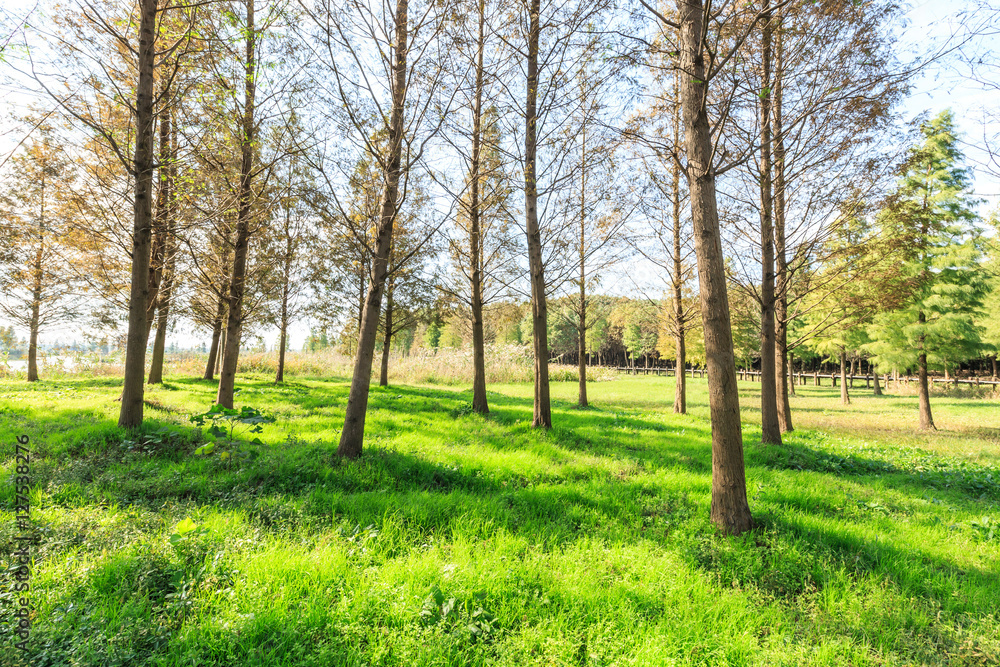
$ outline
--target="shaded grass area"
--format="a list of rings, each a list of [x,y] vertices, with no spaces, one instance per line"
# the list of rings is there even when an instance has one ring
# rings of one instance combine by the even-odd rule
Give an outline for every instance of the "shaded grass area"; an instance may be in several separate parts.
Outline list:
[[[236,399],[275,415],[279,421],[228,461],[191,453],[210,438],[186,421],[211,405],[215,384],[178,377],[148,393],[145,435],[117,430],[117,383],[112,379],[0,384],[0,440],[27,432],[35,444],[33,515],[43,537],[35,552],[32,665],[980,665],[1000,662],[1000,480],[990,428],[1000,426],[1000,403],[955,399],[938,411],[946,433],[919,435],[904,420],[914,398],[871,399],[842,409],[832,388],[806,388],[793,404],[800,424],[818,425],[787,436],[782,447],[761,447],[753,424],[755,384],[741,385],[750,500],[760,528],[739,539],[719,538],[708,521],[711,462],[705,381],[691,381],[691,416],[672,415],[672,380],[646,377],[591,384],[592,409],[574,408],[575,383],[553,384],[555,429],[531,430],[531,386],[494,386],[489,419],[470,414],[471,392],[432,386],[396,386],[372,391],[365,456],[351,463],[334,459],[348,388],[342,381],[300,380],[280,386],[251,376]],[[14,538],[12,483],[0,484],[0,548],[9,556]],[[172,541],[178,523],[187,517],[206,530]],[[2,455],[4,481],[15,477],[11,445]],[[5,641],[0,663],[18,657]]]

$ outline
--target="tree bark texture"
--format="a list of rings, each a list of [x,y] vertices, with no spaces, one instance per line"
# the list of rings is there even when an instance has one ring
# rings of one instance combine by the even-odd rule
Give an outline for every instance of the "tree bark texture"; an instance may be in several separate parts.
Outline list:
[[[176,247],[169,247],[167,265],[158,299],[158,313],[156,333],[154,338],[153,351],[149,375],[148,384],[159,384],[163,382],[163,369],[165,350],[165,342],[169,318],[174,280]]]
[[[472,139],[470,209],[471,312],[472,318],[474,377],[472,411],[485,415],[490,413],[486,393],[485,362],[485,340],[483,310],[482,239],[480,193],[482,125],[482,108],[485,38],[485,0],[478,2],[479,14],[476,73]]]
[[[775,291],[772,166],[771,85],[771,69],[772,27],[767,9],[769,5],[768,0],[764,0],[762,47],[762,73],[760,101],[761,125],[760,198],[762,280],[761,287],[761,336],[760,341],[762,440],[763,444],[781,444],[781,432],[778,415],[775,349]]]
[[[548,366],[547,311],[541,238],[537,212],[537,189],[536,170],[537,136],[536,132],[539,73],[538,63],[540,30],[540,0],[530,0],[530,8],[527,61],[527,89],[525,113],[525,187],[526,231],[531,290],[534,363],[534,405],[532,427],[552,427]]]
[[[34,382],[39,380],[37,361],[38,338],[40,323],[40,311],[42,299],[43,283],[43,262],[45,238],[45,215],[46,171],[44,165],[39,176],[41,193],[40,202],[37,245],[32,265],[32,298],[31,315],[29,325],[29,333],[27,381]]]
[[[784,68],[783,23],[782,18],[784,10],[779,11],[775,40],[775,58],[773,95],[774,187],[774,220],[775,283],[776,287],[775,302],[775,345],[776,407],[780,433],[793,432],[793,427],[789,396],[795,394],[794,378],[790,385],[791,362],[788,347],[788,289],[789,281],[786,248],[786,232],[785,217],[786,211],[785,154],[783,119],[783,78]]]
[[[276,373],[275,382],[280,383],[284,381],[284,371],[287,342],[287,333],[289,321],[289,299],[291,287],[291,272],[294,250],[294,240],[291,233],[290,210],[286,205],[285,234],[285,252],[282,275],[282,284],[280,314],[280,340],[278,362]]]
[[[707,94],[705,51],[703,47],[704,7],[702,0],[679,0],[680,36],[679,41],[682,77],[682,99],[688,178],[699,280],[699,288],[708,373],[709,399],[712,430],[712,486],[711,519],[717,527],[729,534],[740,534],[752,528],[753,523],[747,499],[739,401],[725,271],[718,216],[711,130],[705,105]]]
[[[386,293],[386,307],[384,329],[384,335],[379,386],[388,386],[388,374],[389,358],[393,333],[393,304],[392,283],[390,279]]]
[[[235,379],[238,362],[243,320],[243,307],[253,199],[252,185],[254,146],[256,139],[255,101],[256,79],[256,42],[254,0],[248,0],[246,4],[247,12],[247,25],[245,33],[246,50],[244,76],[244,109],[241,132],[241,164],[236,233],[233,255],[233,267],[231,276],[225,344],[219,381],[216,403],[232,410],[235,390]]]
[[[170,169],[171,155],[171,118],[169,106],[165,105],[159,112],[159,164],[157,169],[158,183],[156,202],[151,238],[151,252],[146,310],[146,340],[148,345],[149,337],[156,315],[159,303],[159,293],[163,279],[166,255],[172,182]]]
[[[136,135],[133,162],[134,178],[132,258],[128,324],[122,398],[118,424],[121,428],[134,428],[141,425],[143,418],[143,407],[147,321],[147,312],[152,216],[153,129],[154,123],[153,96],[157,6],[157,0],[139,0],[140,19],[137,64],[138,75],[135,114]]]
[[[384,192],[376,239],[375,255],[371,259],[371,279],[365,302],[344,425],[337,452],[339,456],[354,458],[360,456],[363,450],[364,428],[371,381],[371,371],[378,324],[381,317],[382,294],[388,272],[388,264],[395,218],[401,167],[403,132],[403,114],[406,100],[408,32],[408,0],[396,0],[394,59],[392,73],[392,105],[388,140],[389,146]]]
[[[578,379],[579,383],[578,398],[578,407],[588,407],[586,367],[586,256],[586,225],[586,129],[584,128],[582,135],[581,158],[581,178],[579,236],[579,287],[578,320]]]
[[[922,333],[918,338],[919,349],[918,364],[918,389],[919,411],[919,430],[936,430],[931,411],[929,396],[929,386],[927,354],[924,345],[924,337]],[[922,328],[926,321],[925,313],[921,310],[918,314],[918,321]]]
[[[161,384],[163,380],[163,369],[165,350],[165,342],[169,318],[172,294],[175,279],[177,248],[175,233],[176,199],[174,195],[174,189],[177,179],[176,157],[177,153],[177,128],[171,117],[170,130],[169,160],[165,163],[169,182],[165,204],[165,244],[162,283],[157,296],[157,324],[149,375],[148,384]],[[173,113],[173,106],[163,112],[169,115]],[[161,172],[165,167],[161,164]]]
[[[686,340],[686,321],[682,298],[683,274],[681,242],[681,213],[680,168],[676,160],[672,164],[671,184],[672,188],[673,256],[673,269],[672,282],[674,305],[676,359],[677,371],[675,375],[675,393],[673,411],[679,414],[686,414]],[[676,151],[680,152],[680,109],[675,109],[673,116],[673,143]],[[675,77],[675,93],[679,96],[679,72]]]
[[[215,317],[213,321],[213,333],[205,370],[203,378],[207,380],[213,380],[214,376],[220,349],[220,342],[225,311],[225,300],[221,295],[218,300],[217,308]]]

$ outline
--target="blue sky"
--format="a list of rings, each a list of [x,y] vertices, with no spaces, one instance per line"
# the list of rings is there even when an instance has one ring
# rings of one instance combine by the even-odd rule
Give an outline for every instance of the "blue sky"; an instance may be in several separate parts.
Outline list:
[[[981,210],[984,214],[1000,205],[1000,167],[986,168],[988,156],[982,145],[985,136],[995,144],[1000,136],[1000,68],[994,69],[990,76],[995,80],[992,88],[968,78],[968,68],[962,66],[958,58],[947,58],[928,70],[917,80],[912,94],[900,108],[903,121],[908,123],[924,114],[932,116],[947,108],[952,108],[963,136],[966,154],[973,168],[976,194],[984,200]],[[905,61],[907,54],[923,52],[947,40],[948,36],[959,29],[954,18],[957,12],[973,7],[971,0],[921,0],[913,3],[908,15],[910,23],[901,36],[901,56]],[[47,100],[19,87],[0,81],[0,163],[22,138],[10,122],[11,114],[24,113],[33,101],[45,108]],[[978,39],[968,45],[973,52],[1000,54],[1000,26],[995,25],[991,35]],[[2,11],[7,21],[13,16],[22,16],[35,6],[34,0],[4,0]],[[175,335],[182,346],[199,344],[207,336],[188,330],[178,330]],[[292,348],[301,348],[309,325],[301,323],[292,330]],[[70,330],[43,336],[43,340],[76,338]],[[266,337],[269,347],[274,345],[275,333]],[[995,0],[988,0],[995,12],[1000,7]]]

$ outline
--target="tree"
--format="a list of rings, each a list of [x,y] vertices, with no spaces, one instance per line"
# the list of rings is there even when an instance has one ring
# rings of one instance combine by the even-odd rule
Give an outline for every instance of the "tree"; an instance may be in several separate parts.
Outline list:
[[[79,285],[73,277],[71,235],[78,208],[71,187],[75,176],[70,157],[59,147],[51,127],[43,126],[39,138],[25,143],[22,150],[11,159],[6,194],[0,197],[0,217],[5,231],[9,236],[0,267],[0,309],[11,321],[28,330],[27,377],[29,382],[38,381],[37,353],[39,332],[48,327],[78,317],[80,313],[75,298]]]
[[[158,284],[152,309],[146,309],[151,323],[155,314],[157,323],[149,372],[148,384],[161,384],[162,380],[166,336],[177,273],[177,263],[179,248],[177,233],[178,198],[177,194],[178,180],[177,157],[178,153],[177,124],[174,118],[175,106],[168,106],[162,113],[167,119],[164,123],[168,133],[161,132],[161,157],[158,169],[161,186],[157,206],[162,247],[158,260],[160,264],[155,280]],[[154,250],[153,257],[158,256]]]
[[[781,432],[778,413],[775,355],[775,298],[772,151],[772,49],[773,17],[769,0],[763,0],[761,19],[761,63],[759,103],[760,113],[760,160],[759,164],[761,263],[762,272],[760,293],[761,311],[761,344],[760,348],[761,370],[761,398],[762,444],[781,444]]]
[[[393,338],[404,330],[414,328],[422,317],[422,312],[433,299],[434,285],[425,270],[428,258],[436,253],[436,249],[424,235],[418,221],[427,208],[427,196],[420,184],[411,186],[411,191],[403,213],[398,215],[394,224],[386,286],[386,303],[382,325],[383,341],[379,385],[387,387],[389,359]]]
[[[548,363],[549,352],[547,336],[548,323],[541,235],[538,218],[537,150],[539,70],[538,62],[539,54],[541,0],[528,0],[528,14],[526,82],[524,164],[525,228],[526,233],[532,310],[532,334],[534,358],[534,401],[532,427],[552,428],[549,392]]]
[[[441,289],[468,308],[473,342],[473,411],[488,415],[489,409],[486,393],[484,309],[507,289],[512,279],[512,263],[515,247],[506,210],[512,189],[500,145],[502,137],[498,107],[490,101],[497,96],[499,71],[507,59],[507,54],[496,38],[488,17],[499,14],[496,3],[478,0],[475,13],[457,22],[458,34],[456,45],[470,69],[457,84],[462,103],[471,113],[468,125],[459,120],[447,140],[461,156],[463,165],[463,187],[458,191],[448,188],[457,205],[456,230],[459,236],[448,239],[455,280],[445,280]]]
[[[678,53],[678,66],[681,73],[681,100],[683,124],[685,169],[690,197],[699,280],[699,292],[708,371],[712,440],[713,470],[711,516],[713,523],[728,534],[740,534],[750,529],[753,523],[747,499],[739,403],[725,266],[721,243],[715,178],[734,164],[718,162],[726,153],[716,150],[721,137],[721,119],[714,128],[709,117],[709,94],[713,82],[733,58],[760,16],[754,8],[733,7],[730,14],[706,12],[705,3],[700,0],[677,0],[677,20],[666,18],[644,0],[639,0],[645,9],[655,16],[664,32],[673,32],[676,36],[671,49]]]
[[[142,424],[146,345],[149,331],[150,284],[153,220],[154,131],[158,106],[172,95],[172,84],[182,61],[192,48],[192,36],[200,4],[160,4],[155,0],[138,0],[138,16],[122,17],[120,6],[99,0],[83,4],[80,15],[63,14],[58,23],[64,32],[51,35],[55,53],[50,73],[41,73],[32,61],[32,75],[66,114],[94,133],[126,171],[132,183],[131,205],[132,221],[126,244],[130,265],[128,285],[128,327],[119,426],[132,429]]]
[[[643,357],[645,367],[648,367],[649,356],[655,353],[657,349],[659,324],[657,304],[644,300],[623,299],[619,301],[608,317],[608,325],[621,329],[622,342],[631,357],[631,366],[636,367],[636,356]]]
[[[256,91],[259,72],[258,57],[258,40],[262,37],[256,26],[255,0],[245,0],[245,16],[238,18],[235,13],[226,16],[234,21],[242,21],[239,31],[243,36],[244,55],[234,54],[236,61],[243,65],[244,72],[241,78],[242,100],[239,131],[240,163],[235,236],[233,243],[233,262],[229,277],[229,288],[225,334],[225,344],[221,349],[222,361],[215,403],[232,409],[235,386],[235,378],[243,326],[243,309],[251,228],[256,194],[253,188],[253,179],[258,170],[256,143],[259,139],[259,119],[256,113]]]
[[[666,332],[674,340],[674,350],[667,356],[676,361],[674,413],[686,414],[686,367],[688,360],[688,334],[697,328],[693,321],[700,319],[697,301],[686,297],[686,292],[693,276],[691,237],[682,218],[682,207],[685,196],[681,187],[681,165],[679,159],[681,148],[680,107],[679,96],[680,90],[679,71],[668,71],[672,84],[670,91],[652,110],[650,120],[659,121],[666,117],[669,122],[669,129],[661,126],[652,130],[657,134],[671,137],[669,152],[654,151],[655,160],[644,161],[654,196],[638,193],[634,195],[646,203],[649,233],[636,235],[632,245],[635,250],[658,268],[659,275],[666,275],[671,298],[666,320]],[[668,205],[656,205],[662,196]],[[653,73],[663,78],[662,74],[657,67]],[[662,173],[661,168],[665,166],[667,173]]]
[[[135,115],[135,145],[131,169],[135,179],[133,235],[128,327],[121,411],[118,423],[120,427],[135,428],[142,424],[146,344],[148,335],[147,316],[148,286],[150,262],[152,217],[152,175],[154,164],[153,147],[154,105],[154,75],[156,64],[157,0],[140,0],[140,22],[137,55],[137,76]]]
[[[328,194],[345,226],[369,252],[371,264],[345,420],[337,455],[354,459],[362,454],[373,359],[386,281],[389,276],[393,229],[399,209],[406,196],[409,175],[420,164],[425,146],[438,132],[450,112],[452,99],[438,95],[445,64],[432,61],[450,6],[414,2],[413,22],[409,0],[396,0],[393,6],[352,4],[347,11],[326,0],[308,12],[319,33],[320,62],[329,80],[328,103],[352,148],[376,162],[381,176],[381,203],[373,244],[350,225],[350,219],[336,195],[339,164],[321,164],[317,170],[326,183]]]
[[[595,304],[587,289],[588,284],[595,285],[604,271],[611,267],[617,258],[614,245],[630,216],[619,203],[624,193],[616,192],[615,142],[606,128],[610,125],[606,106],[603,102],[602,78],[594,71],[594,54],[588,49],[585,53],[578,77],[578,94],[581,99],[579,111],[571,123],[579,128],[578,190],[574,245],[576,263],[579,267],[575,302],[574,323],[577,335],[578,375],[578,407],[589,406],[587,391],[587,332],[594,324],[588,321],[588,314],[595,310]]]
[[[317,250],[310,247],[309,223],[302,188],[295,181],[308,181],[311,177],[309,169],[293,160],[284,171],[281,186],[281,195],[278,200],[278,233],[273,252],[268,253],[280,268],[279,284],[277,300],[277,312],[272,316],[279,329],[278,362],[275,378],[276,383],[283,383],[286,354],[288,347],[288,329],[291,322],[300,316],[303,306],[302,297],[306,287],[307,253]]]
[[[1000,211],[994,211],[988,220],[994,231],[992,236],[984,242],[986,259],[984,265],[991,290],[985,298],[981,316],[976,319],[983,332],[983,341],[992,347],[990,358],[991,362],[992,377],[997,380],[998,374],[998,350],[1000,350],[1000,301]]]
[[[546,229],[546,208],[555,201],[568,176],[561,168],[574,143],[576,132],[566,132],[565,121],[586,104],[585,96],[571,94],[566,89],[572,70],[583,70],[587,62],[587,53],[593,50],[594,33],[607,3],[603,1],[564,3],[536,0],[523,0],[520,33],[525,42],[516,48],[525,56],[525,102],[521,110],[524,122],[523,152],[520,156],[524,177],[525,231],[532,316],[532,339],[534,358],[534,398],[532,427],[552,427],[548,365],[549,359],[547,293],[550,286],[559,286],[563,280],[546,280],[546,265],[553,248],[546,246],[546,236],[552,238],[553,229]]]
[[[895,236],[907,239],[908,253],[899,258],[903,272],[909,282],[910,295],[899,308],[878,314],[867,331],[872,340],[866,347],[879,365],[918,370],[919,424],[922,431],[935,429],[931,411],[928,369],[978,356],[983,350],[982,333],[975,320],[981,309],[988,287],[980,265],[981,252],[977,242],[976,216],[972,208],[969,172],[963,167],[952,112],[944,111],[920,127],[924,140],[921,146],[914,148],[893,200],[883,212],[881,222]]]

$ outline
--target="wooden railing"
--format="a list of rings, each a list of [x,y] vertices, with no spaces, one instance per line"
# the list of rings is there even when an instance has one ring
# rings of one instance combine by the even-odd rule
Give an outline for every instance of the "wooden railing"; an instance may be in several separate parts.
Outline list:
[[[977,377],[964,379],[932,377],[927,379],[932,383],[941,384],[980,386],[1000,386],[1000,380]],[[822,379],[830,379],[833,387],[837,387],[841,377],[839,373],[835,374],[805,373],[797,372],[792,374],[798,385],[805,385],[810,378],[815,386],[822,386]],[[676,374],[676,369],[659,367],[611,367],[611,369],[628,374],[665,376],[670,377]],[[870,388],[874,379],[873,375],[846,375],[850,387],[854,387],[854,381],[865,381],[865,388]],[[916,382],[918,378],[912,377],[901,377],[893,381],[891,375],[879,375],[882,386],[886,386],[889,382],[896,381],[908,384]],[[761,371],[737,370],[737,374],[740,380],[753,380],[759,378]],[[706,377],[706,371],[702,369],[686,369],[685,373],[691,377]]]

